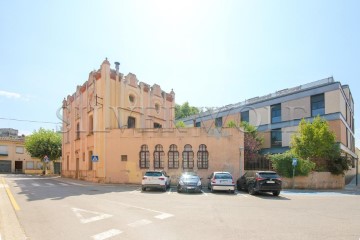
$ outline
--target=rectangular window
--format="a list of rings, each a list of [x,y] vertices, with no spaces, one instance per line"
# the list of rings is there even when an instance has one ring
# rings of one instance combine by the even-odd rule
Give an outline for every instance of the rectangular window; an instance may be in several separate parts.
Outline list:
[[[121,155],[121,161],[127,161],[127,155]]]
[[[195,127],[201,127],[201,122],[196,122],[195,125]]]
[[[43,167],[43,163],[41,162],[37,162],[37,169],[42,169]]]
[[[80,138],[80,123],[77,123],[76,128],[76,139],[74,140],[79,140]]]
[[[215,127],[222,127],[222,117],[219,117],[215,119]]]
[[[128,117],[128,128],[135,128],[136,124],[136,119],[133,117]]]
[[[93,134],[93,115],[90,115],[89,118],[89,133],[90,135]]]
[[[314,117],[318,115],[324,115],[325,113],[325,109],[324,94],[319,94],[317,95],[311,96],[311,116]]]
[[[246,112],[241,112],[241,123],[242,121],[249,122],[249,111],[244,111]]]
[[[26,169],[34,169],[34,162],[32,161],[27,161],[26,164]]]
[[[88,162],[88,170],[93,170],[93,164],[92,159],[93,151],[89,151]]]
[[[19,154],[24,154],[24,147],[18,146],[16,148],[16,153]]]
[[[277,105],[272,105],[271,108],[271,123],[276,123],[281,122],[281,104],[275,104]]]
[[[273,129],[271,132],[271,146],[274,147],[281,147],[282,145],[282,134],[281,129]]]
[[[158,123],[155,123],[153,124],[154,128],[162,128],[162,125]]]
[[[0,145],[0,156],[8,156],[8,146],[4,145]]]

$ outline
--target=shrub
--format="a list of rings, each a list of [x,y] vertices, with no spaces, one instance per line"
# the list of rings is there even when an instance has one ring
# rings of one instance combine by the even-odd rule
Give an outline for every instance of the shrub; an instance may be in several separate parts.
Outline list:
[[[291,178],[293,174],[293,170],[292,161],[293,158],[298,158],[297,165],[295,168],[295,176],[307,176],[315,167],[315,163],[309,160],[305,160],[297,157],[289,151],[286,152],[281,154],[277,154],[271,155],[269,157],[273,167],[278,173],[281,176]]]

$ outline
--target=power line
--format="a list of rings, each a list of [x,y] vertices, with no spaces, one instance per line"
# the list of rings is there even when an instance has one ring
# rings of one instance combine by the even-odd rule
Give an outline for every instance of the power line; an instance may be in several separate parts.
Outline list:
[[[5,120],[16,121],[23,122],[38,123],[54,124],[61,124],[61,122],[52,122],[42,121],[30,120],[18,119],[10,118],[6,118],[0,117],[0,120]]]

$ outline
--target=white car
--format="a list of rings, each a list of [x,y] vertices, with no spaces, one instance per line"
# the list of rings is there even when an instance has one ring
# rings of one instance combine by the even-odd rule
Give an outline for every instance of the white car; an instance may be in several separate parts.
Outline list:
[[[159,188],[165,191],[170,187],[170,178],[166,173],[165,171],[147,171],[144,175],[142,179],[142,188],[141,186],[142,191],[146,191],[147,188]]]
[[[225,191],[229,191],[232,193],[236,192],[235,191],[235,184],[234,180],[232,176],[229,172],[213,172],[208,178],[209,182],[208,183],[208,189],[212,191],[211,192],[218,190]]]

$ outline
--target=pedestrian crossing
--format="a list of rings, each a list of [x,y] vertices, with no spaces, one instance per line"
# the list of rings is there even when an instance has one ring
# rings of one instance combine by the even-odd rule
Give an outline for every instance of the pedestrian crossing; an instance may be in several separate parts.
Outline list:
[[[62,187],[75,186],[79,186],[82,184],[74,183],[54,182],[43,182],[39,181],[35,182],[30,181],[26,181],[26,183],[9,182],[9,184],[13,187],[24,188],[33,187],[37,188],[42,187]]]

